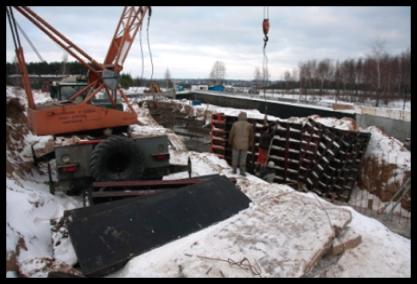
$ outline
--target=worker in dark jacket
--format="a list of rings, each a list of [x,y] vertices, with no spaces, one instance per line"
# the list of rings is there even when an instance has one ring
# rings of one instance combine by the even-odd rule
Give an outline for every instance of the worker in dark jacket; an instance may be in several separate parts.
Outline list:
[[[240,175],[245,176],[246,166],[247,151],[253,144],[254,134],[253,125],[247,121],[247,116],[246,112],[240,112],[238,119],[232,126],[229,136],[228,142],[232,147],[232,161],[233,173],[236,173],[237,166],[239,163]]]

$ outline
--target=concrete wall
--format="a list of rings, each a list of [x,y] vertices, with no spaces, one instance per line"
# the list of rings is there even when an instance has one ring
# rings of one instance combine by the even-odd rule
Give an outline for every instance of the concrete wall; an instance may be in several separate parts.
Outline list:
[[[411,121],[411,111],[407,110],[406,111],[398,109],[394,109],[382,107],[361,106],[360,105],[361,113],[373,116],[390,118],[392,119],[404,121]]]
[[[298,117],[303,117],[316,114],[322,117],[338,117],[336,118],[348,117],[355,118],[355,114],[335,111],[330,109],[305,106],[294,104],[275,102],[267,102],[266,114],[273,115],[285,119],[293,116]],[[219,94],[211,94],[197,93],[191,92],[193,93],[181,94],[177,94],[176,98],[180,99],[184,98],[192,100],[197,99],[202,101],[202,102],[225,107],[230,107],[246,109],[256,109],[263,113],[265,112],[265,101],[259,100],[246,99],[241,97],[223,96]]]
[[[358,114],[334,111],[330,109],[320,108],[316,108],[313,106],[305,106],[294,104],[275,102],[267,102],[267,114],[276,116],[284,119],[292,116],[303,117],[315,114],[319,115],[322,117],[337,117],[335,118],[350,117],[356,119],[359,126],[365,128],[374,125],[384,130],[389,135],[403,141],[407,138],[411,137],[411,121],[400,120],[367,114]],[[241,97],[223,96],[219,94],[192,93],[181,94],[177,94],[176,98],[179,99],[185,98],[190,100],[197,99],[201,100],[202,102],[220,106],[247,109],[256,109],[263,113],[265,109],[265,102],[262,100],[258,100],[246,99]]]
[[[356,114],[356,119],[359,126],[365,128],[372,125],[382,129],[385,133],[398,139],[403,141],[407,138],[411,138],[411,121],[408,121],[392,119],[379,116],[375,116],[366,114]]]

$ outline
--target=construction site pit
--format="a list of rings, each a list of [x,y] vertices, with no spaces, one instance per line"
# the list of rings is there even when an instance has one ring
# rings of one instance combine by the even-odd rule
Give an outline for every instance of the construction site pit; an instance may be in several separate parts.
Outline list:
[[[154,120],[164,127],[173,130],[176,134],[182,138],[188,150],[199,152],[210,152],[210,125],[205,125],[205,120],[198,120],[194,117],[190,117],[187,113],[181,112],[176,105],[168,102],[156,101],[148,101],[148,106],[150,113]]]
[[[181,137],[188,150],[202,153],[205,152],[212,152],[211,146],[210,125],[207,125],[206,121],[198,119],[187,111],[182,111],[177,104],[167,101],[150,100],[146,102],[149,112],[155,121],[164,127],[173,130],[177,135]],[[330,198],[324,198],[328,201],[339,205],[352,206],[357,210],[370,217],[377,219],[386,225],[393,231],[407,238],[410,238],[410,225],[409,218],[404,218],[400,216],[396,216],[391,214],[377,214],[375,210],[355,206],[358,201],[346,201],[334,200]],[[360,202],[368,202],[368,192],[366,191],[360,190],[362,197]],[[247,168],[248,172],[253,174],[253,169]]]

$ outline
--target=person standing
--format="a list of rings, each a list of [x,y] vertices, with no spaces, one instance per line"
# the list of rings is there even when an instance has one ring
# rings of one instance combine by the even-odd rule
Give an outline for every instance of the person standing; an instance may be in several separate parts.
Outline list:
[[[240,112],[238,117],[238,121],[234,122],[232,126],[231,130],[229,134],[228,142],[232,147],[232,161],[233,173],[236,174],[237,166],[239,163],[240,175],[245,176],[246,168],[246,164],[247,152],[250,146],[252,147],[254,139],[254,134],[253,125],[247,121],[247,116],[246,112]]]

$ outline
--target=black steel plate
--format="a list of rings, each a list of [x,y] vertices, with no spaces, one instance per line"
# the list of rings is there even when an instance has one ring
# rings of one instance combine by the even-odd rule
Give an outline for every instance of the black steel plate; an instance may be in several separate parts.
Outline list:
[[[119,268],[126,263],[129,259],[166,243],[187,235],[225,219],[248,207],[250,200],[245,194],[238,190],[232,182],[226,177],[216,175],[211,177],[204,183],[191,185],[186,187],[147,198],[134,198],[97,205],[87,208],[82,208],[66,211],[66,215],[70,216],[70,221],[68,227],[69,232],[82,272],[87,276],[100,276],[111,272]]]

